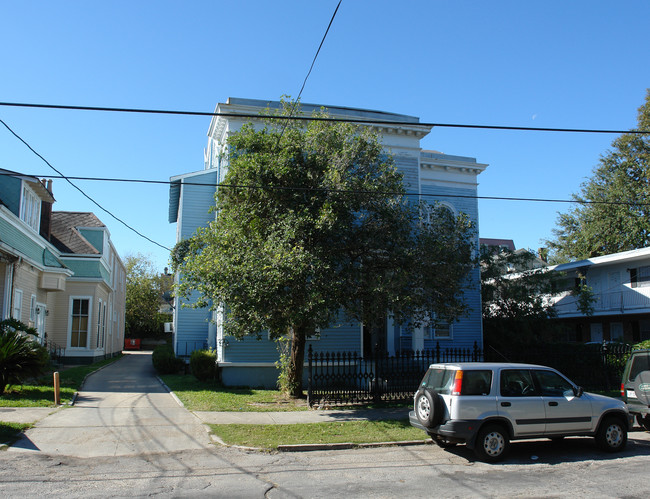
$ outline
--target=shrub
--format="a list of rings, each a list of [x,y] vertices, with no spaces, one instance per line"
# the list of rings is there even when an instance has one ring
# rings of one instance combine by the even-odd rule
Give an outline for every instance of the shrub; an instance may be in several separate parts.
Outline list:
[[[153,350],[152,357],[153,366],[159,374],[175,374],[184,368],[184,361],[176,356],[172,347],[168,345],[160,345]]]
[[[0,395],[5,391],[6,385],[20,383],[26,379],[40,376],[45,373],[49,365],[49,356],[46,349],[34,340],[35,330],[14,319],[7,319],[0,322]]]
[[[190,369],[192,374],[200,381],[218,380],[219,376],[219,371],[216,351],[212,349],[206,350],[197,350],[193,351],[190,357]]]

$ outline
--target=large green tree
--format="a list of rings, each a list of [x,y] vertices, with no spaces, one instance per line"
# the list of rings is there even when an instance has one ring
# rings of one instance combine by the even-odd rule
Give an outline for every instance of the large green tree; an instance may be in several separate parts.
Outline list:
[[[650,133],[625,133],[612,142],[612,148],[602,156],[591,177],[582,184],[580,193],[572,197],[578,203],[566,213],[560,214],[557,223],[559,227],[553,230],[555,238],[548,242],[553,254],[553,260],[559,262],[581,259],[650,246]],[[650,90],[648,90],[645,102],[638,110],[638,127],[634,130],[646,132],[650,130]]]
[[[305,339],[333,322],[340,310],[370,327],[383,321],[390,310],[399,323],[409,317],[418,322],[428,313],[451,321],[466,310],[461,290],[472,264],[471,254],[474,231],[466,217],[454,217],[445,209],[429,209],[423,219],[423,207],[406,199],[402,176],[383,150],[377,135],[368,128],[339,123],[312,121],[306,125],[292,120],[278,126],[274,120],[261,128],[248,124],[229,137],[229,165],[224,184],[218,189],[215,222],[178,246],[174,254],[174,267],[183,273],[179,290],[184,296],[197,289],[202,297],[195,306],[227,307],[226,333],[238,337],[269,331],[272,339],[290,335],[291,351],[286,375],[288,390],[293,397],[301,395]],[[288,103],[282,113],[290,112]]]
[[[153,263],[147,256],[140,254],[135,255],[129,255],[125,258],[126,276],[126,296],[125,325],[126,335],[132,337],[152,337],[163,334],[164,322],[169,319],[169,315],[160,313],[163,295],[171,286],[169,279],[157,272]]]

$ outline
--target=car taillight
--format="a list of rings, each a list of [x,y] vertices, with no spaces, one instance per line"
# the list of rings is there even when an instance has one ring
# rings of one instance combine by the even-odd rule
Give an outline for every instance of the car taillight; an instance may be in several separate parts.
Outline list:
[[[463,372],[462,370],[458,370],[455,375],[453,388],[452,389],[452,395],[459,395],[461,394],[462,386]]]
[[[625,386],[623,382],[622,381],[620,390],[621,396],[621,397],[625,397]]]

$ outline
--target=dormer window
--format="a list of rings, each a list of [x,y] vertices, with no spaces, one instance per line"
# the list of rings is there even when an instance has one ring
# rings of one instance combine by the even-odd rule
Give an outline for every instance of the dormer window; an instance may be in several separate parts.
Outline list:
[[[37,232],[39,231],[41,208],[41,200],[29,186],[24,185],[22,195],[20,218]]]

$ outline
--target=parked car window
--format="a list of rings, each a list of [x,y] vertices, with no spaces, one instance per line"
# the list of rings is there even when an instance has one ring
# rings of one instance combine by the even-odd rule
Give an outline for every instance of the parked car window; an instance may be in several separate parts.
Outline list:
[[[461,395],[489,395],[492,379],[492,370],[473,370],[471,371],[463,371],[463,380],[462,384]]]
[[[573,385],[560,375],[552,371],[540,370],[536,370],[535,375],[540,387],[542,396],[560,397],[565,396],[567,391],[573,393]]]
[[[505,370],[501,371],[500,388],[501,395],[507,397],[513,397],[532,396],[537,395],[531,372],[528,370],[521,370]]]
[[[444,369],[429,369],[429,370],[423,381],[422,385],[427,388],[434,390],[441,394],[449,394],[450,395],[455,373],[457,371]]]
[[[650,370],[650,354],[645,355],[636,355],[633,357],[629,375],[629,381],[634,381],[639,373]]]

